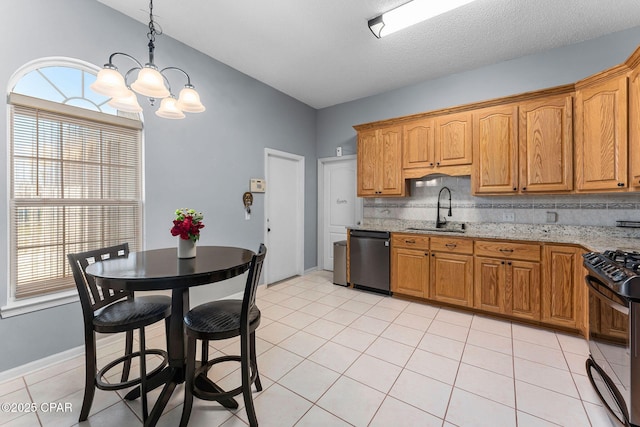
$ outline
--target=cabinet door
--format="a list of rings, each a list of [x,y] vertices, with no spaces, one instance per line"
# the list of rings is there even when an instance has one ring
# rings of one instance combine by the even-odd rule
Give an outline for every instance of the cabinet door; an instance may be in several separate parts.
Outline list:
[[[585,286],[579,273],[582,269],[581,251],[576,248],[563,246],[547,245],[544,249],[544,268],[541,295],[541,320],[548,324],[578,329],[582,327],[582,297]]]
[[[370,131],[360,132],[358,135],[357,155],[358,187],[357,195],[361,197],[375,195],[378,190],[376,186],[376,172],[382,152],[377,136],[377,131]]]
[[[640,69],[634,71],[629,78],[629,150],[630,162],[629,185],[637,191],[640,187]]]
[[[392,273],[391,284],[391,292],[419,297],[428,297],[429,259],[428,252],[421,250],[401,248],[392,248],[392,262],[391,269]]]
[[[472,190],[474,194],[493,193],[513,193],[517,191],[518,158],[517,125],[517,106],[512,106],[482,109],[473,114],[473,155],[475,159],[473,163]]]
[[[507,261],[506,300],[506,313],[515,317],[540,321],[540,263],[535,262],[517,261]]]
[[[381,162],[378,171],[380,175],[375,177],[379,184],[379,191],[384,195],[404,195],[404,183],[402,175],[402,128],[399,126],[379,130],[379,137],[381,144]]]
[[[472,163],[472,117],[469,111],[464,113],[452,114],[436,118],[435,149],[436,166],[466,165]]]
[[[569,191],[573,189],[573,143],[572,96],[562,96],[547,99],[523,103],[520,107],[519,122],[519,150],[520,190],[527,193],[536,192],[550,192]]]
[[[623,189],[627,187],[627,148],[628,144],[627,135],[627,76],[621,76],[593,86],[578,90],[576,94],[576,191],[595,191],[602,190]]]
[[[475,282],[475,291],[474,306],[479,309],[492,312],[505,313],[505,298],[506,276],[505,260],[499,259],[476,257],[474,262],[475,268],[474,274]]]
[[[414,168],[435,167],[434,148],[434,123],[433,119],[424,119],[407,124],[403,126],[403,168]]]
[[[431,278],[429,286],[430,292],[430,298],[444,302],[464,306],[473,307],[473,257],[469,255],[446,254],[433,252],[431,258]]]

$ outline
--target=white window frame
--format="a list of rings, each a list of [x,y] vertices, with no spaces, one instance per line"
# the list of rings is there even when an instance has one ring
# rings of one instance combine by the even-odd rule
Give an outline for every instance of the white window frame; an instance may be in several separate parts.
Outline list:
[[[14,285],[11,281],[11,273],[10,256],[12,250],[11,227],[11,204],[9,199],[11,195],[11,171],[10,167],[12,160],[10,156],[12,115],[10,104],[7,102],[6,127],[6,165],[5,165],[7,184],[6,230],[7,242],[6,277],[5,281],[6,287],[6,304],[0,308],[0,318],[7,318],[75,302],[79,300],[76,289],[71,289],[49,294],[16,300],[13,296],[12,290]],[[9,94],[21,78],[27,74],[37,69],[52,66],[61,66],[74,68],[94,74],[98,73],[101,68],[91,63],[73,58],[63,57],[47,57],[34,60],[24,65],[13,74],[8,83],[6,93]],[[144,248],[145,235],[144,226],[145,186],[145,170],[144,163],[145,153],[144,132],[141,131],[140,144],[140,172],[141,176],[140,191],[141,214],[143,219],[140,245]],[[139,113],[139,122],[143,124],[143,114]],[[94,112],[86,110],[90,116]],[[60,104],[62,110],[65,106]]]

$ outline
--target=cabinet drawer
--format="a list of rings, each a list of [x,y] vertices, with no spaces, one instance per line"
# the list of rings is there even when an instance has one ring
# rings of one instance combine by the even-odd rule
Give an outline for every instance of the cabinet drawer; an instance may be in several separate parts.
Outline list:
[[[418,248],[424,250],[429,250],[429,237],[424,235],[416,234],[405,234],[393,233],[391,239],[392,243],[392,247]]]
[[[541,252],[540,245],[535,244],[491,241],[485,241],[479,240],[475,242],[475,254],[478,256],[484,256],[497,258],[514,259],[536,261],[540,261],[541,257],[540,252]]]
[[[432,251],[451,253],[468,254],[473,254],[473,240],[451,238],[445,237],[431,237],[430,247]]]

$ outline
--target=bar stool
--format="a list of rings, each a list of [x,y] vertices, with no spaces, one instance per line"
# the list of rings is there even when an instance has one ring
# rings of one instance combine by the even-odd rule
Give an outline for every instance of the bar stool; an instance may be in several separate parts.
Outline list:
[[[261,314],[255,303],[256,291],[266,253],[266,247],[261,244],[257,255],[253,255],[242,300],[219,300],[199,305],[188,312],[184,318],[187,337],[187,361],[185,387],[185,397],[180,427],[186,427],[189,420],[194,396],[204,400],[225,400],[242,393],[250,426],[254,427],[258,425],[252,398],[251,386],[255,381],[256,391],[261,391],[262,387],[258,372],[255,345],[255,331],[260,324]],[[230,391],[211,391],[202,389],[196,380],[200,376],[205,376],[211,367],[215,364],[230,361],[240,361],[242,381],[240,386]],[[241,355],[228,355],[208,360],[208,341],[227,339],[240,336]],[[202,364],[196,369],[196,340],[202,340]]]
[[[85,389],[79,421],[87,420],[96,388],[103,390],[118,390],[140,385],[140,394],[142,401],[143,419],[148,418],[147,391],[147,381],[157,374],[167,365],[168,358],[165,350],[145,348],[145,327],[164,319],[167,331],[169,325],[168,321],[171,311],[171,297],[156,295],[134,298],[133,292],[98,288],[92,276],[85,274],[86,267],[94,262],[119,257],[126,257],[129,252],[128,242],[120,245],[74,254],[67,255],[72,270],[83,312],[85,340]],[[125,354],[97,370],[96,333],[126,333],[125,346]],[[102,381],[108,371],[121,363],[124,364],[120,382],[113,384]],[[149,353],[163,357],[163,362],[147,374],[146,369],[146,357]],[[140,359],[140,377],[128,380],[132,358]],[[137,328],[139,332],[140,350],[133,353],[133,332]]]

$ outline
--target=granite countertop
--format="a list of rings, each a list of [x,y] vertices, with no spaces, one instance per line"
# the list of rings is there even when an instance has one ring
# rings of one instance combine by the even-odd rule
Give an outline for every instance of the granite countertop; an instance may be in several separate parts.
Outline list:
[[[602,252],[611,249],[620,249],[640,252],[640,229],[615,227],[575,226],[548,224],[483,223],[466,223],[462,231],[462,223],[448,223],[445,229],[458,231],[435,231],[435,222],[388,219],[365,219],[362,225],[350,228],[356,229],[423,234],[438,236],[457,237],[480,239],[478,238],[509,240],[533,241],[572,244],[581,246],[590,251]]]

